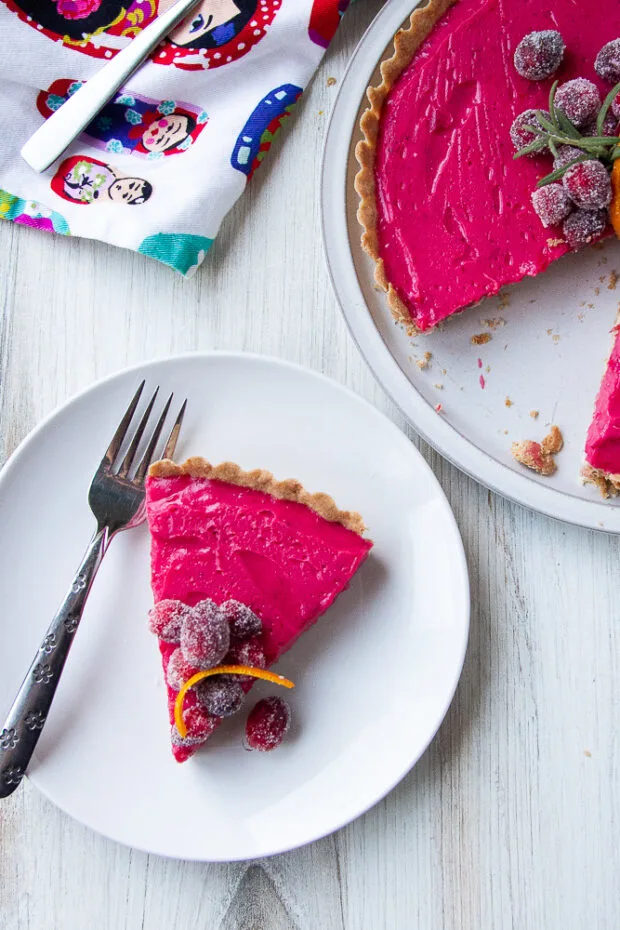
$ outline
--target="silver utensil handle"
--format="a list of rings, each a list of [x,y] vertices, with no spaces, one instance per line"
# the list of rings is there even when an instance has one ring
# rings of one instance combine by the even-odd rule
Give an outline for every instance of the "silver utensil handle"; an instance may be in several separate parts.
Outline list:
[[[108,528],[100,528],[94,535],[66,596],[50,625],[35,657],[32,662],[0,733],[0,798],[7,797],[17,788],[25,773],[43,728],[56,691],[57,686],[95,576],[107,547],[110,537]]]
[[[35,171],[42,172],[48,168],[86,127],[99,111],[167,34],[186,16],[199,0],[178,0],[175,4],[159,16],[136,36],[133,40],[49,117],[45,122],[30,138],[21,149],[21,155]]]

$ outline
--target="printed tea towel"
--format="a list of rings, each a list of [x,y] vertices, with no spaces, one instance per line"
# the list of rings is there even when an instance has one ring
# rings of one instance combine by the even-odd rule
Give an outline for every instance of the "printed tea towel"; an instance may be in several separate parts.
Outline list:
[[[99,114],[59,160],[43,174],[36,174],[19,155],[19,149],[40,124],[144,27],[172,4],[174,0],[0,0],[0,31],[4,52],[0,65],[0,218],[58,233],[97,239],[141,252],[191,276],[202,261],[226,213],[238,199],[312,75],[335,32],[349,0],[203,0]]]

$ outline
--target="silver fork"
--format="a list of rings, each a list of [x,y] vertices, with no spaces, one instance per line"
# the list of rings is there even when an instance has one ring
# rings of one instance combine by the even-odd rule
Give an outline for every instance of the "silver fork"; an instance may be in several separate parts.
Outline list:
[[[88,498],[91,509],[97,521],[97,527],[71,586],[49,627],[33,660],[0,733],[0,798],[7,797],[17,788],[25,773],[44,725],[94,578],[109,544],[116,533],[136,526],[145,519],[145,480],[148,468],[153,459],[173,398],[171,393],[150,436],[145,452],[133,474],[132,469],[136,454],[154,407],[159,388],[155,390],[135,431],[118,469],[114,469],[144,388],[144,380],[139,387],[121,421],[92,480]],[[184,401],[166,442],[162,458],[173,458],[186,406]]]

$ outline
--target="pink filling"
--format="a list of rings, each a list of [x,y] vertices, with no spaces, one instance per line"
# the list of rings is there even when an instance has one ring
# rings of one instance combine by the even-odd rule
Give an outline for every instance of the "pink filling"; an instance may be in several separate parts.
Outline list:
[[[327,521],[305,505],[276,498],[256,490],[221,482],[185,477],[147,480],[147,516],[152,538],[151,556],[152,586],[155,600],[177,599],[191,606],[208,597],[218,603],[234,598],[250,607],[263,621],[262,641],[268,665],[274,663],[335,600],[364,560],[373,544],[340,524]],[[160,642],[164,670],[174,645]],[[175,757],[181,761],[193,751],[175,748]],[[169,703],[171,711],[177,694],[169,688]]]
[[[417,326],[424,331],[455,312],[528,275],[536,275],[569,250],[565,244],[551,244],[561,236],[561,229],[545,229],[531,207],[531,194],[538,179],[552,169],[550,155],[514,161],[509,132],[513,119],[527,108],[546,108],[552,79],[563,81],[580,75],[597,82],[604,96],[610,88],[595,75],[594,58],[604,43],[620,35],[620,4],[608,2],[596,5],[596,14],[575,0],[557,0],[546,6],[538,0],[458,0],[435,28],[397,82],[387,100],[378,144],[376,173],[379,213],[379,247],[388,278],[408,307]],[[567,47],[564,63],[553,78],[533,84],[516,74],[512,59],[514,49],[525,33],[545,29],[559,29]]]
[[[615,341],[601,385],[595,406],[594,416],[589,428],[586,443],[586,460],[593,467],[614,475],[620,474],[620,331],[616,329]]]

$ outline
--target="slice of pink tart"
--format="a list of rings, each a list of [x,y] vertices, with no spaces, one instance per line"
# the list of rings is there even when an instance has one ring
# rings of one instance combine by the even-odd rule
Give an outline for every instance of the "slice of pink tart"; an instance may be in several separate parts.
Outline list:
[[[155,604],[150,627],[157,634],[167,684],[173,755],[183,762],[212,734],[230,707],[218,714],[218,695],[213,691],[203,699],[198,688],[188,691],[182,714],[188,733],[183,738],[174,723],[174,707],[180,687],[197,669],[226,664],[265,667],[277,661],[345,589],[373,546],[363,535],[364,527],[360,514],[339,510],[329,495],[308,493],[297,480],[278,481],[267,471],[246,472],[233,462],[214,466],[202,458],[193,458],[181,465],[165,460],[151,466],[146,491],[147,520],[151,535],[151,581]],[[242,679],[242,690],[250,690],[252,679]]]
[[[381,65],[381,83],[367,89],[370,106],[359,122],[364,136],[355,149],[360,168],[356,178],[363,246],[376,262],[376,280],[385,291],[395,318],[417,332],[427,331],[454,314],[526,276],[536,276],[571,249],[560,229],[544,227],[532,207],[532,195],[538,180],[551,171],[549,153],[515,159],[510,130],[515,117],[529,109],[546,110],[553,79],[563,82],[583,76],[597,85],[603,98],[611,87],[594,71],[594,61],[603,44],[620,35],[620,2],[600,0],[594,16],[590,5],[572,0],[558,0],[546,5],[537,0],[434,0],[413,12],[409,26],[395,34],[393,46]],[[523,37],[534,30],[558,30],[568,50],[552,77],[530,81],[516,72],[512,56]]]
[[[586,464],[583,469],[582,476],[586,482],[597,485],[605,497],[620,493],[620,315],[614,330],[614,342],[596,401],[594,413],[587,435],[585,452]]]

